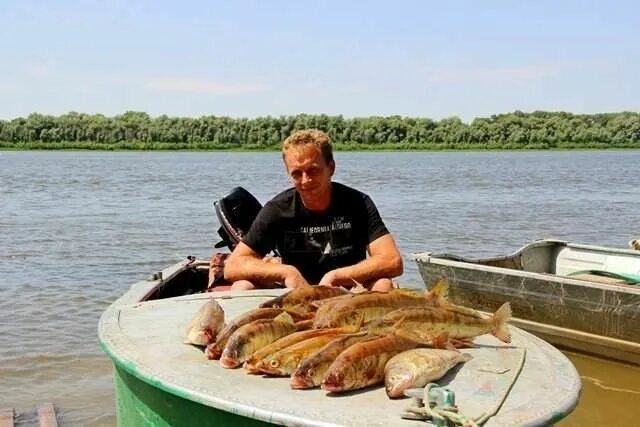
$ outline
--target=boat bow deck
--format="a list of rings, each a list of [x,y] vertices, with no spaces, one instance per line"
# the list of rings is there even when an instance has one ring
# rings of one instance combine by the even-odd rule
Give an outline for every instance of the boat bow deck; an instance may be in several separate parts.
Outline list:
[[[288,378],[267,378],[248,374],[242,369],[230,370],[222,368],[217,362],[207,360],[199,348],[182,343],[185,326],[210,294],[189,296],[134,304],[126,295],[110,307],[102,316],[99,327],[100,342],[118,368],[155,387],[182,398],[238,415],[276,424],[320,426],[348,425],[355,426],[424,426],[425,422],[400,419],[400,415],[410,403],[409,399],[390,400],[381,386],[343,395],[329,396],[323,390],[292,390]],[[566,357],[552,346],[528,333],[512,327],[513,343],[508,347],[489,335],[476,338],[477,348],[463,350],[472,354],[474,358],[440,381],[455,392],[457,405],[466,416],[478,416],[497,400],[519,362],[522,348],[526,348],[526,357],[521,374],[499,413],[484,425],[491,426],[516,425],[541,425],[555,422],[573,410],[578,401],[580,380],[576,370]],[[256,306],[261,302],[282,292],[277,290],[246,292],[222,292],[215,295],[229,319]],[[497,373],[507,368],[507,373]]]

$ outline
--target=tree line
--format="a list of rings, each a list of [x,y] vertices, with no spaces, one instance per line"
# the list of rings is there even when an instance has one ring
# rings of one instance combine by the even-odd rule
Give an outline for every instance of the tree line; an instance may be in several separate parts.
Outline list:
[[[347,118],[340,116],[299,114],[294,116],[262,117],[252,119],[209,116],[195,118],[159,116],[151,118],[147,113],[130,111],[113,117],[96,114],[71,113],[55,116],[34,113],[25,118],[0,121],[0,149],[126,149],[145,150],[177,149],[194,150],[234,149],[277,149],[282,140],[296,129],[315,128],[327,131],[339,149],[349,150],[378,149],[417,149],[434,150],[467,149],[560,149],[583,148],[640,148],[640,113],[634,112],[583,114],[538,111],[530,113],[516,112],[475,119],[466,124],[457,117],[434,120],[427,118],[393,116],[385,117]]]

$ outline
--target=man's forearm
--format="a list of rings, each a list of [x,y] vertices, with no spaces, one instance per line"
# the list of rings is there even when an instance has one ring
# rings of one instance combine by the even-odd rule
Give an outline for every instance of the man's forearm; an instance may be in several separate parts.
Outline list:
[[[291,266],[283,264],[265,262],[260,259],[255,259],[251,257],[240,257],[233,259],[228,259],[224,269],[224,276],[226,281],[248,280],[253,282],[262,283],[284,282],[287,276],[290,272]]]
[[[335,278],[334,283],[338,285],[355,285],[354,281],[361,283],[367,283],[382,278],[392,278],[401,275],[403,271],[402,260],[395,258],[370,257],[356,264],[334,270]]]

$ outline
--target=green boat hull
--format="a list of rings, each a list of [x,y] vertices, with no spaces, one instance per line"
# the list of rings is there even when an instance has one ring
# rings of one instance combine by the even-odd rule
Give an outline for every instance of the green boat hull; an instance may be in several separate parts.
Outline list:
[[[238,426],[243,427],[266,426],[273,426],[271,424],[207,406],[179,396],[163,389],[157,385],[152,385],[130,373],[124,368],[114,364],[114,375],[118,426],[152,426],[156,427],[199,426],[203,427],[214,426]]]

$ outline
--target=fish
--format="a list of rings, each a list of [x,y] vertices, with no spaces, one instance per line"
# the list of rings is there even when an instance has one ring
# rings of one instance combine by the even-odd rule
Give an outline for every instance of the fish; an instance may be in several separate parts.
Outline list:
[[[385,388],[387,395],[391,398],[404,397],[404,391],[410,388],[422,388],[428,383],[439,379],[445,375],[450,369],[460,363],[467,362],[473,358],[470,354],[449,350],[426,348],[416,348],[397,354],[388,361],[385,367]]]
[[[244,368],[250,373],[261,373],[258,365],[263,359],[295,344],[318,336],[354,332],[356,328],[313,329],[307,330],[300,330],[302,326],[302,321],[295,324],[299,331],[283,337],[272,343],[254,352],[244,363]]]
[[[321,335],[305,340],[283,349],[265,358],[256,365],[259,371],[265,374],[275,376],[290,376],[296,369],[300,363],[315,353],[337,337],[341,333],[333,331],[333,332]],[[330,329],[324,329],[326,332]]]
[[[202,346],[206,346],[215,341],[218,334],[224,326],[225,318],[224,311],[217,301],[213,298],[209,298],[199,309],[186,328],[184,343]]]
[[[364,291],[366,292],[355,293],[351,293],[328,298],[314,301],[310,303],[316,310],[326,304],[334,304],[339,301],[343,301],[348,300],[358,295],[375,293],[376,294],[380,294],[383,292],[373,291]]]
[[[403,309],[387,314],[386,319],[397,319],[393,329],[395,334],[419,342],[425,342],[442,333],[447,333],[450,339],[462,340],[469,339],[488,333],[493,335],[500,340],[506,343],[511,342],[511,336],[507,323],[510,319],[512,314],[509,302],[505,302],[490,318],[479,318],[474,315],[442,308],[424,307]]]
[[[341,352],[328,369],[321,383],[321,389],[333,393],[359,389],[384,382],[384,369],[387,362],[395,355],[418,346],[416,342],[394,334],[391,334],[383,337],[356,343]]]
[[[379,338],[379,336],[370,334],[364,331],[337,337],[313,354],[301,362],[294,372],[291,374],[290,385],[292,389],[308,389],[320,386],[325,374],[338,355],[351,346],[359,342]]]
[[[394,289],[386,293],[378,292],[369,292],[357,294],[349,299],[339,299],[332,303],[325,304],[318,308],[314,320],[314,328],[336,327],[356,323],[361,315],[365,324],[381,317],[390,312],[403,307],[422,306],[433,306],[446,304],[444,297],[448,288],[446,282],[440,282],[431,290],[424,293],[415,290],[403,289]]]
[[[205,351],[205,354],[208,359],[219,359],[228,340],[235,331],[244,325],[260,319],[272,319],[281,314],[283,310],[279,308],[260,308],[258,309],[251,310],[237,317],[223,328],[218,335],[216,341],[208,345]]]
[[[349,294],[349,291],[341,287],[316,286],[304,287],[296,288],[284,294],[260,304],[259,307],[262,308],[276,307],[285,309],[290,312],[294,312],[301,315],[302,314],[315,311],[315,306],[311,305],[315,301],[333,297],[340,295]]]
[[[296,331],[297,327],[293,319],[287,312],[283,312],[275,318],[271,319],[260,319],[240,327],[233,333],[227,342],[220,358],[220,365],[225,368],[235,368],[241,365],[253,353],[263,347],[279,339]]]

